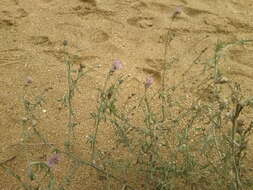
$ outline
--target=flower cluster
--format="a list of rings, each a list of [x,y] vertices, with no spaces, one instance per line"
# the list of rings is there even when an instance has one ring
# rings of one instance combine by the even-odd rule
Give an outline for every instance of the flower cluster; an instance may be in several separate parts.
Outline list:
[[[176,8],[173,14],[172,15],[172,20],[173,20],[179,15],[183,12],[182,7],[176,7]]]
[[[112,69],[111,69],[113,72],[117,70],[119,70],[123,68],[123,65],[121,61],[119,60],[115,60],[112,65]]]
[[[60,159],[60,155],[56,153],[50,157],[47,162],[47,164],[49,167],[53,167],[59,163]]]
[[[154,78],[153,77],[149,77],[146,79],[145,86],[146,89],[151,87],[154,82]]]

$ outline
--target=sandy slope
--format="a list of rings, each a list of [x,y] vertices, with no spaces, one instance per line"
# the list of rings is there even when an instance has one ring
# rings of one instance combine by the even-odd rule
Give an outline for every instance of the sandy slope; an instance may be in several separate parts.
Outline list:
[[[60,111],[61,107],[55,100],[62,96],[66,84],[65,73],[65,67],[63,63],[62,40],[68,40],[67,50],[72,61],[76,64],[83,64],[90,68],[96,68],[81,84],[81,94],[77,95],[78,116],[85,127],[78,128],[80,141],[89,133],[90,118],[88,113],[93,111],[96,98],[96,92],[93,86],[101,84],[113,60],[120,59],[124,65],[124,72],[130,76],[125,93],[138,93],[143,89],[142,84],[146,77],[152,74],[155,78],[155,85],[159,87],[161,67],[163,60],[165,35],[168,29],[175,35],[168,48],[168,58],[177,60],[169,72],[168,83],[175,84],[182,79],[182,75],[202,50],[207,49],[201,57],[201,61],[205,61],[213,56],[213,49],[217,40],[230,41],[253,38],[253,0],[142,0],[38,0],[1,0],[0,5],[0,123],[1,130],[0,139],[0,162],[15,156],[15,160],[10,163],[13,167],[21,167],[25,162],[22,156],[18,156],[18,146],[13,147],[20,139],[20,120],[23,115],[22,99],[24,82],[27,76],[31,76],[34,80],[32,89],[35,94],[50,86],[52,90],[48,92],[46,113],[40,113],[43,131],[48,132],[48,138],[56,144],[65,134],[64,126],[66,113]],[[226,77],[241,84],[246,94],[253,94],[253,46],[246,46],[228,50],[223,69]],[[0,189],[15,189],[15,181],[0,170],[1,175],[0,182]],[[82,186],[91,189],[96,181],[82,176],[76,180],[76,189],[83,189]],[[181,7],[182,13],[172,22],[172,17],[177,7]],[[106,142],[110,139],[110,133],[105,131],[100,140]],[[185,80],[191,79],[196,74],[190,71]],[[34,153],[33,158],[41,158],[41,153]],[[99,185],[98,189],[103,189]]]

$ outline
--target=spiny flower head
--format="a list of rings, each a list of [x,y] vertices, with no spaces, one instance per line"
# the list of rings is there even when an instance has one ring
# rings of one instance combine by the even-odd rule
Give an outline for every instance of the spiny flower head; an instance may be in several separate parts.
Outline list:
[[[151,87],[154,82],[154,78],[153,77],[149,77],[146,79],[145,86],[146,89]]]
[[[182,11],[182,7],[178,6],[178,8],[177,6],[173,14],[172,15],[172,20],[174,20],[177,16],[181,14],[183,10]]]
[[[47,164],[49,167],[53,167],[59,163],[60,159],[60,155],[57,153],[56,153],[50,157],[47,162]]]
[[[112,65],[112,71],[114,71],[119,70],[123,68],[123,65],[121,61],[119,60],[115,60]]]

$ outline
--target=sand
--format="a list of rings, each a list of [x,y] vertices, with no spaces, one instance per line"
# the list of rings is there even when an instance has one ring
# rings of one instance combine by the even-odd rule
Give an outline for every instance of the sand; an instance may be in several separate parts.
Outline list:
[[[63,62],[63,41],[67,40],[68,44],[66,48],[70,61],[76,65],[82,64],[93,70],[80,82],[79,91],[76,96],[74,104],[80,124],[77,128],[77,136],[79,148],[89,149],[85,137],[91,133],[93,122],[90,117],[90,113],[95,110],[97,95],[96,87],[101,86],[109,69],[114,60],[121,60],[125,68],[118,72],[130,76],[122,92],[127,96],[133,93],[139,94],[143,92],[143,83],[147,77],[152,75],[155,79],[154,88],[160,88],[162,65],[164,58],[164,51],[165,37],[168,30],[172,34],[166,59],[175,61],[168,73],[166,83],[174,85],[183,80],[189,80],[189,85],[198,80],[199,69],[193,66],[192,70],[188,70],[194,60],[203,52],[197,62],[206,62],[212,58],[217,41],[223,41],[227,42],[253,38],[253,0],[153,0],[59,0],[1,0],[0,5],[0,123],[1,130],[0,137],[0,162],[10,159],[8,164],[19,173],[23,172],[28,160],[45,160],[47,149],[39,145],[30,148],[30,154],[26,154],[26,158],[21,150],[20,145],[22,127],[21,122],[24,115],[24,109],[22,99],[24,95],[24,86],[28,79],[32,80],[28,97],[40,94],[46,88],[51,88],[46,94],[46,103],[41,112],[37,112],[40,121],[39,126],[50,142],[62,146],[66,132],[67,113],[65,109],[57,100],[62,98],[67,87],[66,68]],[[253,46],[247,45],[226,50],[222,67],[225,77],[240,84],[246,96],[253,94]],[[103,182],[99,182],[95,172],[90,169],[86,169],[75,179],[72,189],[103,189]],[[1,170],[0,189],[10,190],[18,187],[17,182]],[[104,135],[99,136],[99,141],[104,149],[110,149],[112,137],[111,132],[106,125],[100,132]],[[176,10],[181,12],[175,16]],[[37,142],[31,140],[31,145]],[[182,75],[185,71],[188,75]]]

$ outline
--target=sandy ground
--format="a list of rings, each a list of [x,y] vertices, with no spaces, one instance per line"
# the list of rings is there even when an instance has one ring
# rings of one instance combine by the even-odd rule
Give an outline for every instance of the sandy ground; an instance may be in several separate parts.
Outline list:
[[[33,95],[38,94],[48,87],[52,88],[47,94],[45,112],[38,113],[41,121],[39,126],[51,143],[62,144],[67,131],[66,126],[66,112],[57,100],[62,97],[66,88],[66,69],[63,63],[63,41],[68,40],[67,51],[72,62],[77,65],[82,64],[94,69],[80,84],[81,93],[76,96],[75,104],[81,125],[77,128],[80,147],[85,146],[85,138],[91,131],[92,120],[89,113],[95,110],[97,90],[93,88],[102,84],[108,70],[115,59],[119,59],[124,63],[124,68],[121,72],[129,76],[128,82],[123,92],[127,95],[143,92],[143,82],[147,76],[153,75],[155,79],[155,86],[159,87],[164,51],[165,34],[168,30],[175,34],[168,49],[168,58],[177,60],[169,72],[167,83],[175,84],[183,79],[182,75],[201,52],[206,49],[200,60],[205,61],[213,57],[216,40],[231,41],[253,38],[253,0],[153,0],[62,0],[1,0],[0,5],[0,123],[1,130],[0,137],[0,162],[15,157],[9,164],[20,173],[27,162],[19,148],[21,129],[21,120],[24,115],[22,100],[24,93],[23,87],[28,76],[33,79],[31,90]],[[246,95],[253,95],[253,46],[245,46],[231,49],[226,52],[227,56],[222,67],[225,75],[228,79],[239,82]],[[98,181],[95,173],[88,169],[75,179],[73,189],[103,189],[103,183]],[[0,189],[10,190],[17,189],[17,182],[0,170]],[[102,145],[110,150],[111,131],[105,126],[99,139]],[[36,146],[30,151],[30,155],[25,156],[32,160],[43,159],[43,147]],[[193,82],[192,78],[198,75],[190,70],[185,80],[189,80],[189,85]],[[182,11],[172,22],[172,16],[179,7]]]

